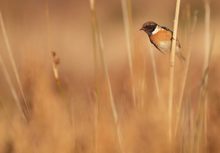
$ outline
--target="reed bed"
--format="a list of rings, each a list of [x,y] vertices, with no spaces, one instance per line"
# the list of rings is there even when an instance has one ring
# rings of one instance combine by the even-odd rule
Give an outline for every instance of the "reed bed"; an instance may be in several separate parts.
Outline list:
[[[142,24],[148,20],[153,20],[157,16],[149,15],[152,10],[144,8],[157,2],[148,1],[147,5],[143,2],[136,2],[128,0],[123,0],[116,2],[106,2],[109,6],[103,9],[102,1],[90,0],[85,2],[71,2],[69,6],[61,2],[57,3],[50,1],[46,1],[46,13],[35,15],[44,19],[41,24],[35,27],[35,23],[26,26],[34,31],[34,35],[37,35],[35,30],[41,29],[44,33],[36,40],[43,41],[42,50],[50,52],[51,59],[47,61],[42,61],[43,57],[36,63],[25,63],[21,70],[14,58],[16,55],[16,42],[9,43],[9,38],[16,36],[21,39],[20,35],[17,36],[13,29],[14,25],[6,20],[7,15],[0,13],[0,24],[1,28],[0,39],[0,44],[5,45],[0,52],[0,71],[6,82],[0,80],[0,90],[5,92],[0,93],[0,144],[0,153],[34,152],[45,153],[49,152],[86,153],[112,152],[129,153],[143,152],[148,153],[199,153],[220,152],[219,145],[218,130],[219,122],[218,101],[220,93],[217,85],[219,74],[215,66],[219,62],[213,60],[212,56],[220,57],[214,51],[214,40],[212,40],[212,8],[209,1],[205,0],[202,8],[195,9],[193,5],[189,10],[183,9],[187,3],[180,0],[175,1],[175,7],[169,16],[174,15],[172,47],[169,55],[162,55],[157,52],[144,34],[138,31]],[[186,25],[185,34],[187,39],[182,44],[182,50],[186,56],[186,62],[175,61],[176,56],[175,51],[177,38],[181,40],[184,25]],[[34,48],[22,47],[28,53],[39,49],[35,49],[38,42],[34,39],[30,41]],[[5,49],[9,62],[1,52]],[[29,122],[25,125],[20,116]],[[118,57],[122,51],[126,51],[122,57]],[[56,89],[62,85],[62,92]],[[10,103],[10,95],[15,102]],[[169,2],[169,7],[173,6],[173,2]],[[11,91],[7,98],[7,90]],[[70,6],[76,3],[80,6]],[[182,14],[187,14],[184,20]],[[14,107],[20,111],[14,112]],[[60,38],[53,38],[53,36],[60,36]],[[34,58],[28,56],[24,59]],[[2,106],[7,109],[2,111]],[[29,36],[27,31],[25,38]],[[30,42],[26,38],[24,42]],[[204,46],[200,46],[204,40]],[[55,52],[59,49],[59,55]],[[70,57],[71,62],[66,61]],[[76,8],[71,10],[66,8]],[[107,47],[115,48],[111,50]],[[77,11],[81,12],[76,15]],[[82,18],[86,14],[86,18]]]
[[[96,70],[95,74],[101,74],[104,78],[106,82],[106,85],[108,89],[108,95],[111,106],[112,114],[114,121],[117,135],[119,147],[121,153],[125,153],[123,146],[123,142],[122,133],[120,128],[120,124],[118,115],[116,107],[111,84],[108,70],[108,66],[107,66],[104,54],[104,44],[101,32],[100,31],[98,24],[98,20],[96,14],[96,7],[95,0],[90,0],[90,5],[92,22],[93,32],[93,37],[94,55],[95,58],[94,58],[96,65],[98,62],[98,66],[97,64],[96,67],[100,67],[101,69],[96,68]],[[100,96],[98,91],[100,87],[98,86],[96,86],[97,94],[97,96]],[[95,119],[95,124],[99,124],[97,119]],[[98,114],[94,117],[98,117],[99,114]],[[100,103],[99,99],[97,102]],[[97,72],[97,71],[101,71],[102,72]],[[97,109],[101,109],[103,108],[99,108]]]

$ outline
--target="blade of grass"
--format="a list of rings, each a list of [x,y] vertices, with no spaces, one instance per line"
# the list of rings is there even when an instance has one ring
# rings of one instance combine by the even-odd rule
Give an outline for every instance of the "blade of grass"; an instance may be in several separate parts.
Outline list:
[[[173,121],[172,123],[173,107],[174,89],[174,81],[175,59],[176,47],[177,33],[179,17],[180,5],[181,0],[176,0],[176,5],[175,14],[174,23],[173,36],[171,49],[170,60],[170,71],[169,86],[168,109],[168,136],[170,144],[171,146],[172,144],[172,127]]]
[[[97,145],[98,139],[98,124],[99,108],[98,104],[99,102],[98,95],[99,97],[98,86],[98,76],[99,72],[98,65],[98,49],[99,49],[97,45],[97,21],[96,16],[95,1],[93,0],[88,1],[90,2],[91,21],[92,30],[93,42],[93,52],[95,67],[94,71],[95,75],[95,98],[94,115],[94,133],[95,131],[94,138],[95,142],[94,143],[94,152],[97,153],[98,153],[98,143]]]
[[[204,41],[205,41],[204,48],[205,49],[204,52],[205,50],[204,54],[205,52],[204,58],[205,56],[203,68],[203,72],[205,72],[209,64],[210,47],[211,42],[210,41],[210,10],[211,12],[210,7],[209,0],[204,0],[205,14],[205,32]]]
[[[209,0],[205,0],[204,2],[205,10],[205,47],[204,45],[205,51],[205,57],[203,73],[205,74],[205,71],[208,70],[210,61],[209,62],[210,58],[210,54],[211,50],[210,52],[211,47],[209,46],[211,46],[210,37],[210,14],[211,10],[210,7]],[[208,112],[207,114],[208,108],[207,91],[206,89],[206,91],[204,105],[204,128],[205,142],[205,146],[207,146],[207,118]],[[205,86],[207,89],[208,79],[208,72],[207,75],[205,82]]]

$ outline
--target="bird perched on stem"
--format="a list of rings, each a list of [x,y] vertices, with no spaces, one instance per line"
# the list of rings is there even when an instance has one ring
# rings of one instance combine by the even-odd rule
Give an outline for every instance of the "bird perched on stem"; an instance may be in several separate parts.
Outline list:
[[[139,29],[145,31],[148,35],[151,43],[161,52],[164,54],[171,51],[171,47],[173,36],[173,32],[169,29],[167,27],[161,26],[156,23],[152,21],[147,21],[149,22],[144,23],[141,29]],[[185,58],[180,51],[181,46],[179,41],[177,39],[176,41],[176,54],[180,59],[184,61],[185,59]]]

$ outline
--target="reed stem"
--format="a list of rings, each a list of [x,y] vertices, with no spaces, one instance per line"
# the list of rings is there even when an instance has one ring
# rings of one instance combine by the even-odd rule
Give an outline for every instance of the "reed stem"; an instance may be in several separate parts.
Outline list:
[[[173,35],[171,51],[170,58],[170,74],[169,87],[169,91],[168,108],[168,121],[169,127],[168,136],[170,144],[171,146],[172,144],[172,130],[173,120],[172,122],[173,114],[173,110],[174,86],[174,81],[175,59],[176,47],[177,33],[179,17],[180,5],[181,0],[176,0],[176,6],[175,13],[174,24]]]

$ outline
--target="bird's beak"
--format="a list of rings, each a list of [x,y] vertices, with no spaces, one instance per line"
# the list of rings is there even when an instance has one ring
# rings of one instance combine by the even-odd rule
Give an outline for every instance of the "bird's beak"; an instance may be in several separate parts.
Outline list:
[[[142,28],[138,30],[140,30],[141,31],[145,29],[143,28]]]

